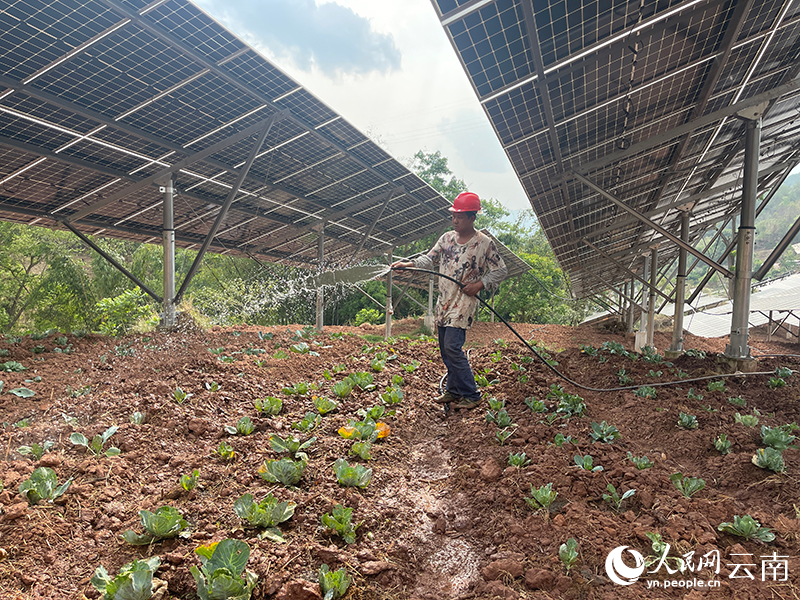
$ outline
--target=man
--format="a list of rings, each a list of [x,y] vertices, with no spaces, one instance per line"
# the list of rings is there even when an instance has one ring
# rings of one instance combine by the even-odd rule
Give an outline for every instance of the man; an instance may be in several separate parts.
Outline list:
[[[479,196],[470,192],[463,192],[457,196],[451,208],[453,231],[444,233],[428,253],[411,261],[398,261],[392,264],[392,268],[418,268],[431,270],[435,262],[439,261],[439,272],[462,283],[459,285],[443,277],[439,278],[439,295],[436,307],[436,319],[440,352],[447,371],[447,390],[435,402],[461,408],[470,409],[479,406],[481,395],[463,348],[467,329],[472,325],[479,300],[476,296],[483,289],[496,290],[500,283],[507,275],[507,268],[492,239],[474,228],[476,214],[481,208]]]

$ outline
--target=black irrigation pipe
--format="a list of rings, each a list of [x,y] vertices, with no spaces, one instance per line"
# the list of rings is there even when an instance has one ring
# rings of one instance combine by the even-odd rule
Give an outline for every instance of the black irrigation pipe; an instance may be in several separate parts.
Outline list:
[[[498,313],[486,302],[478,296],[475,296],[481,303],[503,322],[506,326],[541,362],[557,376],[575,387],[592,392],[609,392],[635,390],[645,387],[640,385],[611,388],[595,388],[578,383],[559,371],[540,355],[538,351],[532,346]],[[748,373],[738,372],[727,374],[722,374],[665,382],[654,382],[646,387],[661,387],[729,377],[734,377],[760,375],[773,375],[774,371]],[[466,285],[456,279],[437,271],[417,268],[393,267],[397,270],[404,270],[422,272],[445,278],[455,283],[462,289]]]

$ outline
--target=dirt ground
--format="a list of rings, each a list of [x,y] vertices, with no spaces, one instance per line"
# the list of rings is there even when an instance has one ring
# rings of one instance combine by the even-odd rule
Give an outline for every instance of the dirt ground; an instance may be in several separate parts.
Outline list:
[[[329,327],[319,336],[302,327],[199,329],[187,324],[180,332],[138,335],[120,339],[54,334],[44,339],[0,339],[0,361],[20,362],[27,371],[0,373],[4,455],[0,467],[0,598],[19,599],[99,598],[89,581],[100,564],[114,576],[122,565],[138,558],[161,557],[156,577],[166,583],[158,598],[195,598],[196,587],[188,567],[199,564],[195,547],[230,537],[246,541],[251,549],[248,566],[259,578],[253,598],[320,599],[317,573],[322,564],[345,569],[354,579],[345,599],[592,598],[798,598],[800,511],[799,450],[786,449],[784,474],[759,468],[750,461],[762,444],[760,427],[797,423],[800,373],[786,378],[784,387],[770,388],[768,374],[687,381],[724,372],[717,360],[726,340],[687,336],[686,347],[708,353],[677,358],[671,364],[614,354],[605,342],[617,342],[632,350],[633,338],[588,327],[520,325],[516,328],[569,378],[593,389],[617,388],[626,376],[636,387],[671,381],[679,384],[655,387],[656,398],[638,397],[633,390],[591,391],[568,384],[528,351],[502,324],[478,323],[468,336],[472,368],[487,379],[482,408],[448,413],[432,402],[444,371],[433,339],[410,335],[420,324],[397,322],[391,343],[379,342],[383,329]],[[392,433],[374,443],[370,463],[347,455],[353,443],[336,433],[362,410],[382,404],[380,396],[399,374],[404,395],[393,416],[382,417]],[[249,492],[259,501],[268,494],[297,503],[293,517],[279,525],[285,544],[263,539],[233,512],[234,500]],[[304,441],[313,436],[305,472],[295,488],[267,482],[258,472],[265,460],[282,457],[270,447],[270,436],[294,434]],[[120,537],[126,530],[143,531],[138,512],[167,505],[177,508],[190,524],[187,535],[143,546],[131,546]],[[17,490],[40,465],[54,469],[59,482],[72,481],[61,498],[30,507]],[[605,568],[609,551],[624,545],[646,557],[648,568],[637,581],[614,584]],[[353,508],[353,521],[362,522],[351,545],[321,526],[320,518],[337,504]],[[768,544],[718,531],[719,524],[748,513],[776,535]],[[374,470],[367,488],[341,487],[332,466],[341,457]],[[692,552],[691,569],[672,574],[656,562],[648,533],[660,533],[673,558]],[[291,428],[316,406],[314,396],[338,400],[338,408],[308,434]],[[353,372],[372,372],[377,389],[336,398],[332,386]],[[95,456],[69,439],[75,431],[90,438],[118,425],[103,449],[119,447],[119,456]],[[497,438],[498,425],[487,420],[488,398],[503,401],[512,424],[503,443]],[[585,414],[567,418],[551,388],[554,384],[584,398]],[[532,489],[550,483],[558,495],[548,510],[534,510],[525,501]],[[705,480],[705,488],[686,499],[669,480],[675,472]],[[797,345],[754,341],[753,354],[799,354]],[[621,436],[612,443],[593,442],[591,424],[603,421],[617,428]],[[799,357],[759,358],[758,372],[798,367]],[[284,409],[276,416],[259,416],[254,401],[269,396],[282,397]],[[572,537],[577,541],[577,559],[569,570],[559,558],[559,547]],[[224,430],[247,415],[256,427],[251,435],[231,435]],[[620,493],[636,490],[616,508],[602,498],[610,483]],[[19,447],[54,442],[38,462]],[[179,478],[199,470],[199,485],[188,493],[179,484]],[[593,472],[575,466],[575,457],[588,455],[604,470]],[[713,440],[722,433],[733,443],[726,456],[715,450]],[[699,427],[688,430],[677,426],[680,412],[695,416]],[[307,395],[286,395],[281,389],[305,382],[312,388]],[[215,451],[225,441],[236,451],[233,460],[221,460]],[[648,456],[654,466],[639,471],[627,456]],[[525,452],[530,465],[509,467],[509,454]],[[756,428],[735,422],[735,413],[758,416]],[[534,413],[524,400],[543,400],[546,412]],[[19,398],[9,392],[22,387],[36,392],[31,398]],[[370,363],[386,351],[385,368],[376,372]],[[668,348],[669,334],[658,333],[656,347]],[[725,390],[708,391],[708,382],[722,380]],[[179,403],[175,398],[176,387],[193,395]],[[145,413],[142,425],[130,422],[135,411]],[[627,553],[623,564],[635,568],[633,554]],[[556,445],[556,434],[572,440]]]

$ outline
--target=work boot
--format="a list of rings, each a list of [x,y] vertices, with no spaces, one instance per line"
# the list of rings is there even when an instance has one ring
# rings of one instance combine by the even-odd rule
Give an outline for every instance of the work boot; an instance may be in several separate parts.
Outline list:
[[[458,398],[451,406],[452,408],[465,409],[472,409],[480,405],[481,401],[480,399],[476,399]]]
[[[443,404],[454,402],[460,399],[452,395],[449,391],[445,391],[445,392],[434,400],[436,403]]]

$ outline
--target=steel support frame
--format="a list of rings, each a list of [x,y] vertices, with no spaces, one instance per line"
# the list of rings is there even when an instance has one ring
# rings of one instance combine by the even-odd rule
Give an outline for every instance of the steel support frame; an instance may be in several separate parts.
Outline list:
[[[677,277],[675,293],[675,303],[672,338],[669,350],[676,353],[684,351],[683,325],[684,321],[686,287],[687,265],[687,252],[684,248],[680,248],[679,252]],[[689,237],[690,221],[691,213],[686,209],[681,216],[681,239],[688,243]]]
[[[322,332],[324,325],[324,286],[318,285],[316,292],[316,328],[317,332]],[[325,229],[325,222],[319,226],[317,241],[317,248],[318,270],[321,274],[324,267],[324,251]]]
[[[162,223],[163,269],[163,307],[160,326],[165,329],[173,329],[177,324],[177,319],[175,303],[176,280],[175,259],[174,199],[173,179],[169,177],[160,188],[164,199],[162,210],[163,214]]]
[[[581,239],[580,241],[589,247],[637,280],[645,286],[651,289],[652,283],[641,278],[635,273],[626,267],[610,255],[590,242],[585,239]],[[666,300],[670,302],[671,298],[655,287],[655,292]]]
[[[629,301],[632,307],[637,307],[642,311],[647,310],[643,306],[636,301],[632,294],[630,296],[624,292],[613,286],[609,286],[607,282],[603,281],[600,277],[596,275],[591,271],[584,269],[583,271],[587,273],[596,279],[604,284],[606,289],[617,293]]]
[[[750,292],[752,273],[755,230],[755,220],[761,121],[760,116],[754,119],[746,118],[746,126],[744,172],[740,221],[737,240],[736,273],[734,284],[733,310],[729,342],[724,353],[726,357],[733,359],[751,359],[748,337],[750,305]]]
[[[392,299],[393,277],[393,270],[390,269],[387,278],[387,292],[385,312],[385,338],[387,341],[392,334],[392,322],[393,306]],[[393,259],[393,254],[394,248],[391,248],[388,253],[388,264],[392,265]]]
[[[363,249],[364,245],[382,216],[388,204],[391,200],[396,190],[391,190],[385,193],[386,197],[376,214],[364,233],[360,242],[349,261],[348,264],[352,263]],[[380,201],[377,197],[376,200]]]
[[[175,298],[175,305],[180,303],[186,290],[194,277],[212,241],[216,235],[232,204],[259,151],[276,120],[274,116],[262,125],[262,130],[252,148],[245,165],[240,170],[237,178],[218,214],[216,219],[193,262]]]
[[[648,311],[647,334],[647,345],[654,348],[655,312],[655,300],[657,288],[658,262],[658,245],[651,247],[650,266],[650,279],[649,288]]]
[[[784,236],[758,270],[754,273],[753,278],[759,281],[763,279],[775,263],[783,254],[800,231],[800,216],[798,218]]]

